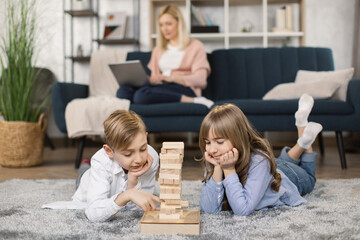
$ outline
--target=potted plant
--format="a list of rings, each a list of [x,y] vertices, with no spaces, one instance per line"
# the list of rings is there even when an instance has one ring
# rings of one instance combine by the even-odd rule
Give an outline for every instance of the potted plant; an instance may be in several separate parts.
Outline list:
[[[37,75],[35,68],[34,60],[36,51],[35,43],[36,21],[35,0],[20,0],[18,1],[8,0],[6,4],[7,16],[6,33],[2,39],[0,53],[1,77],[0,86],[0,108],[4,121],[0,121],[0,165],[7,167],[22,167],[38,165],[43,162],[43,151],[44,137],[46,129],[46,121],[42,112],[45,103],[35,103],[36,99],[36,87],[35,83]]]

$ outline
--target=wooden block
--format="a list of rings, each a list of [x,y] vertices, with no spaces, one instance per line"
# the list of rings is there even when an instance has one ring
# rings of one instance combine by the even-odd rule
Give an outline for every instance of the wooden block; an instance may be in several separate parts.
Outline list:
[[[184,149],[184,142],[163,142],[162,147],[162,148],[169,149]]]
[[[162,202],[160,205],[160,211],[162,208],[166,208],[179,209],[183,206],[179,204],[174,205],[176,204],[167,204],[166,202]]]
[[[181,207],[188,207],[189,206],[189,202],[187,201],[181,201],[181,204],[180,202]]]
[[[196,235],[200,235],[200,210],[193,210],[185,209],[180,219],[159,219],[160,210],[153,211],[149,211],[145,212],[141,220],[140,225],[140,229],[141,233],[148,234],[179,234]]]
[[[168,214],[166,215],[172,214],[176,214],[176,208],[162,207],[164,208],[160,208],[160,213],[163,214]]]
[[[159,198],[162,199],[166,200],[167,199],[181,199],[181,194],[174,194],[164,193],[160,193],[160,194]]]
[[[161,186],[160,189],[160,193],[178,194],[182,193],[181,192],[181,187],[179,186],[169,186],[163,185],[165,186]]]
[[[170,179],[176,180],[180,180],[180,175],[178,174],[164,174],[160,172],[159,174],[159,178]]]
[[[163,160],[181,160],[182,162],[183,156],[182,158],[181,154],[177,153],[165,153],[167,154],[160,153],[159,158],[160,156],[160,161]]]
[[[160,213],[159,215],[159,219],[169,220],[174,219],[181,219],[181,215],[180,213],[168,214]]]
[[[178,153],[182,156],[184,156],[184,150],[182,149],[167,149],[163,152],[165,152],[168,154],[171,153],[169,154],[174,153]],[[160,152],[162,153],[163,151]]]
[[[165,199],[165,203],[168,205],[180,205],[181,204],[181,200],[179,199]]]
[[[181,172],[182,166],[182,164],[161,164],[160,169],[160,170],[165,169],[179,169]]]
[[[158,179],[159,185],[160,183],[160,189],[162,185],[180,185],[181,179],[173,179],[163,178],[159,177]]]
[[[160,169],[162,165],[171,164],[178,164],[182,165],[183,159],[160,159]]]
[[[160,168],[160,170],[159,174],[165,174],[180,175],[181,173],[181,169],[166,169]]]

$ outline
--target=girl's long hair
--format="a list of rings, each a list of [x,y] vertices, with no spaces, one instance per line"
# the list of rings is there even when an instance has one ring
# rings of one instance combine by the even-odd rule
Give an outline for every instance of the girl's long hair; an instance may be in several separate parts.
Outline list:
[[[268,159],[270,166],[270,172],[273,176],[273,181],[271,184],[271,189],[278,192],[281,182],[281,175],[276,171],[277,165],[272,150],[268,141],[260,137],[258,133],[253,128],[242,111],[236,106],[232,104],[226,104],[224,105],[214,107],[204,119],[200,129],[199,140],[199,144],[202,155],[201,160],[205,168],[206,174],[203,182],[208,181],[213,174],[214,170],[214,166],[206,161],[204,157],[204,154],[206,150],[205,139],[208,139],[209,131],[213,131],[216,136],[221,138],[228,139],[239,152],[239,158],[235,166],[239,179],[243,186],[244,186],[247,180],[250,162],[251,158],[251,154],[259,154]]]
[[[157,45],[162,51],[167,50],[168,40],[166,39],[165,38],[161,32],[160,28],[159,19],[162,15],[167,14],[168,14],[175,18],[178,23],[178,40],[179,46],[181,50],[185,50],[190,43],[190,37],[188,31],[187,31],[185,22],[182,14],[178,6],[174,5],[175,4],[171,4],[165,6],[160,9],[157,20]]]

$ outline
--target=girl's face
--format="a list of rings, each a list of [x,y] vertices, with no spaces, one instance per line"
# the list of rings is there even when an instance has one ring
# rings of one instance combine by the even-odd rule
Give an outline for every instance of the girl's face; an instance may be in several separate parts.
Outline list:
[[[123,150],[117,150],[113,151],[106,145],[103,146],[108,156],[118,162],[123,169],[133,172],[137,172],[141,170],[145,165],[147,161],[148,156],[147,147],[147,135],[144,131],[139,131],[135,136],[133,140],[127,149]]]
[[[230,151],[234,148],[233,144],[229,140],[215,135],[214,130],[211,126],[207,139],[206,137],[205,140],[205,149],[208,154],[216,160],[219,160],[222,155]]]
[[[178,21],[171,15],[167,13],[165,13],[159,18],[159,22],[160,30],[165,39],[169,41],[172,40],[176,40],[178,36]]]

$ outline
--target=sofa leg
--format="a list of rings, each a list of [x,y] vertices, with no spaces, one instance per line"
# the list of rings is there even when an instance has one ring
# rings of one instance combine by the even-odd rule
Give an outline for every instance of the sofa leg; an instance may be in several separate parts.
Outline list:
[[[340,155],[341,167],[343,169],[347,169],[346,159],[345,156],[344,145],[343,141],[342,132],[340,131],[336,131],[336,136],[338,148],[339,154]]]
[[[318,140],[320,152],[321,156],[324,156],[324,146],[323,139],[322,130],[318,135]]]
[[[75,168],[78,169],[80,165],[83,153],[84,147],[85,146],[86,136],[83,137],[79,139],[78,148],[75,164]]]

